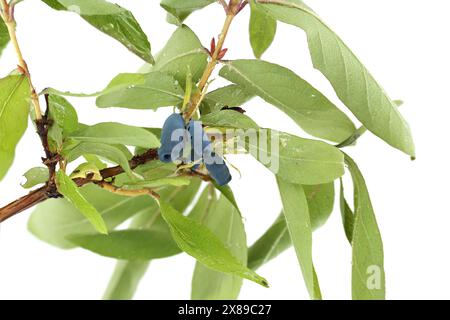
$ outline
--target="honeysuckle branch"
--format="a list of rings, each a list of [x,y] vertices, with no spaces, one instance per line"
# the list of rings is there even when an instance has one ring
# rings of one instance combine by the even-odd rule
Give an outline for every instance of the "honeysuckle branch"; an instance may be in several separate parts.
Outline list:
[[[18,67],[21,73],[25,75],[28,81],[31,91],[30,97],[35,111],[36,120],[42,119],[42,114],[40,106],[39,98],[37,94],[34,86],[32,80],[27,64],[24,58],[17,38],[16,31],[16,22],[14,16],[14,10],[15,6],[18,2],[13,1],[9,3],[5,0],[0,0],[1,16],[7,28],[10,40],[14,47],[18,61]]]
[[[229,4],[226,7],[226,18],[223,25],[222,30],[219,36],[218,41],[214,48],[213,52],[210,52],[211,58],[207,65],[201,78],[198,84],[198,92],[194,94],[189,105],[184,114],[184,117],[186,120],[191,119],[197,110],[203,99],[208,82],[216,66],[219,62],[223,53],[223,47],[231,25],[235,17],[242,9],[247,3],[247,1],[235,0],[230,0]]]

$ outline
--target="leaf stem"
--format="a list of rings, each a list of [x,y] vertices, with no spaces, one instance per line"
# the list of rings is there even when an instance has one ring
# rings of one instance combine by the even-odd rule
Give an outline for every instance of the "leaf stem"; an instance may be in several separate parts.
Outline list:
[[[1,16],[4,21],[8,31],[11,42],[13,44],[18,60],[18,66],[20,70],[27,78],[31,91],[31,100],[35,110],[36,120],[42,120],[42,114],[39,99],[32,81],[28,66],[24,58],[21,50],[19,44],[16,33],[16,22],[14,18],[14,7],[17,2],[13,2],[10,4],[5,0],[1,0],[0,4],[1,6],[2,12]]]

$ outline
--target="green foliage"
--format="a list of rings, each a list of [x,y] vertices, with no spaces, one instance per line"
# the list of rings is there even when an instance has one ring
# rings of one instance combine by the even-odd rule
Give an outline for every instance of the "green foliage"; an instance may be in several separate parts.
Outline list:
[[[19,141],[26,130],[28,121],[29,99],[30,88],[28,84],[25,76],[17,75],[11,75],[0,80],[0,181],[3,179],[13,162],[16,146]]]
[[[103,298],[108,299],[132,299],[152,260],[167,258],[184,252],[197,260],[192,280],[191,299],[238,299],[244,278],[266,287],[269,283],[255,271],[293,246],[311,299],[322,299],[312,255],[312,233],[326,223],[334,209],[335,181],[340,180],[340,208],[345,234],[352,248],[352,298],[357,299],[385,299],[385,281],[383,245],[365,181],[356,163],[340,150],[354,145],[360,136],[369,131],[398,149],[414,157],[414,146],[409,127],[397,108],[400,103],[392,100],[344,42],[301,0],[251,0],[246,9],[250,10],[249,39],[256,59],[227,60],[223,44],[234,15],[238,15],[239,1],[232,1],[227,11],[223,31],[206,49],[193,30],[182,23],[192,13],[219,1],[211,0],[160,0],[161,7],[167,12],[168,21],[178,26],[154,59],[146,35],[130,11],[105,0],[41,0],[55,10],[75,12],[94,27],[115,39],[146,62],[138,72],[119,73],[101,92],[90,94],[71,93],[48,88],[41,92],[40,101],[47,101],[42,122],[35,123],[42,116],[35,110],[29,114],[38,129],[45,151],[44,166],[32,168],[25,173],[24,188],[40,187],[29,195],[60,196],[40,203],[31,215],[28,224],[29,231],[39,239],[62,249],[83,248],[92,253],[119,260]],[[262,235],[248,248],[243,220],[247,212],[241,212],[232,189],[209,181],[203,166],[191,168],[190,162],[164,163],[154,158],[160,143],[161,129],[139,127],[89,118],[91,125],[80,123],[75,106],[64,97],[95,97],[98,108],[111,107],[152,110],[169,107],[204,123],[206,133],[217,129],[227,144],[243,143],[238,151],[250,154],[275,174],[283,207],[282,212]],[[27,127],[31,98],[35,98],[25,63],[19,53],[19,70],[0,80],[0,181],[4,177],[13,163],[16,147]],[[259,60],[274,41],[279,21],[305,30],[313,64],[330,82],[338,97],[361,123],[358,130],[348,116],[323,94],[292,71],[278,64]],[[338,144],[300,137],[274,130],[283,125],[274,123],[271,129],[261,128],[245,111],[247,102],[257,96],[282,111],[310,136]],[[353,209],[349,206],[344,193],[343,177],[346,166],[353,179]],[[218,75],[230,82],[212,92],[208,89],[215,76],[217,65],[223,65]],[[10,40],[9,32],[0,18],[0,56]],[[259,140],[227,133],[228,129],[254,130]],[[218,60],[209,50],[221,49]],[[148,195],[150,191],[160,196],[159,202]]]
[[[255,57],[259,59],[270,46],[274,39],[276,33],[277,27],[277,21],[270,16],[263,10],[256,5],[253,0],[250,0],[251,11],[251,15],[250,19],[249,28],[250,41]]]
[[[394,147],[412,156],[415,155],[414,145],[409,126],[397,109],[395,104],[389,97],[383,89],[350,49],[345,44],[313,11],[300,0],[255,0],[261,8],[278,20],[302,28],[307,33],[309,46],[314,65],[319,70],[326,76],[333,86],[338,96],[344,103],[363,124],[366,128]],[[376,112],[372,111],[376,107]]]
[[[151,52],[151,46],[145,34],[131,12],[115,4],[102,0],[41,0],[54,9],[74,12],[80,15],[87,22],[102,32],[114,38],[135,54],[144,60],[150,63],[154,62]]]

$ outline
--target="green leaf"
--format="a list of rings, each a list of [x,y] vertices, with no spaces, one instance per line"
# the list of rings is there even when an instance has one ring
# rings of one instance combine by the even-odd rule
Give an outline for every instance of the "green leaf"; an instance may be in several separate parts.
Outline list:
[[[140,281],[147,270],[150,262],[148,261],[118,261],[112,277],[103,298],[110,300],[123,300],[132,299],[135,292]],[[161,197],[173,204],[177,210],[184,212],[186,208],[192,201],[200,186],[200,180],[193,180],[190,186],[178,188],[166,188],[160,193]],[[168,233],[170,233],[167,226],[161,217],[159,207],[160,206],[152,207],[152,211],[146,211],[135,217],[130,227],[136,229],[151,230],[154,228],[166,228]],[[199,202],[192,210],[190,215],[196,212]]]
[[[70,162],[74,161],[82,156],[91,154],[103,157],[121,166],[130,178],[134,179],[134,175],[130,167],[129,162],[128,155],[119,146],[115,146],[102,143],[81,142],[73,148],[69,150],[63,150],[63,154],[68,158],[66,159]]]
[[[232,84],[212,91],[205,95],[205,96],[201,110],[203,114],[219,111],[225,107],[241,107],[247,102],[255,96],[253,93],[249,93],[238,85]]]
[[[249,117],[239,112],[232,110],[225,110],[209,113],[201,117],[203,124],[212,127],[239,128],[242,129],[259,129],[259,126]]]
[[[188,1],[184,0],[161,0],[161,6],[170,14],[177,24],[181,24],[191,13],[195,11],[203,8],[217,1],[215,0],[192,0]]]
[[[4,177],[12,164],[14,159],[16,146],[23,135],[27,127],[28,121],[30,90],[26,77],[21,75],[12,75],[0,80],[0,182]]]
[[[0,21],[0,56],[5,48],[8,44],[10,40],[8,31],[6,26],[3,20],[1,18]]]
[[[68,240],[83,248],[104,256],[124,260],[147,260],[163,258],[171,256],[180,252],[179,248],[173,240],[170,234],[162,230],[123,230],[113,232],[107,235],[72,235],[68,237]]]
[[[259,144],[255,139],[249,139],[247,149],[250,153],[253,156],[275,174],[288,181],[294,183],[310,185],[322,184],[331,182],[340,177],[344,174],[344,157],[341,151],[325,142],[300,138],[289,134],[270,130],[267,130],[267,142],[263,138],[260,131],[259,140],[263,139]]]
[[[336,142],[341,142],[353,134],[356,128],[348,117],[341,111],[321,93],[304,80],[288,69],[278,65],[259,60],[235,60],[227,63],[220,71],[220,75],[230,81],[242,86],[246,90],[254,94],[259,96],[269,103],[277,107],[289,116],[306,132],[314,136]]]
[[[214,187],[231,203],[238,212],[241,217],[242,217],[242,215],[236,200],[233,192],[230,186],[229,185],[219,186],[217,183],[213,182]]]
[[[255,57],[259,59],[270,46],[272,43],[276,34],[277,26],[277,21],[256,5],[253,0],[250,1],[251,13],[249,27],[250,42],[254,53]]]
[[[120,123],[109,122],[105,123],[101,123],[91,126],[85,128],[70,135],[70,138],[80,141],[88,142],[112,144],[120,144],[145,148],[156,148],[160,146],[159,139],[154,135],[148,131],[139,127],[131,126],[122,124]]]
[[[278,20],[301,28],[306,32],[314,66],[324,74],[333,86],[338,96],[367,129],[394,147],[412,156],[416,154],[409,126],[397,109],[394,103],[374,78],[342,40],[307,6],[298,0],[255,0],[260,6]]]
[[[340,179],[340,209],[341,213],[342,221],[344,228],[345,234],[350,244],[352,244],[353,233],[354,227],[354,214],[345,198],[344,189],[342,179]]]
[[[53,152],[59,152],[61,149],[64,141],[67,136],[71,133],[78,129],[79,124],[78,121],[78,117],[76,111],[72,105],[64,98],[58,95],[53,94],[49,94],[48,99],[49,113],[49,117],[53,122],[49,130],[48,135],[50,147]]]
[[[168,186],[180,186],[189,185],[191,181],[191,177],[179,176],[174,176],[176,177],[171,177],[156,179],[149,180],[145,179],[141,181],[128,181],[122,184],[126,185],[129,189],[134,187],[139,188],[158,188]]]
[[[103,298],[105,300],[128,300],[132,299],[136,291],[141,280],[147,271],[151,261],[118,261],[112,275],[111,279],[105,292]]]
[[[24,188],[28,189],[40,184],[43,184],[47,182],[49,178],[49,172],[48,168],[42,167],[36,167],[27,171],[24,175],[27,181],[24,184],[20,185]]]
[[[149,63],[153,63],[154,60],[151,54],[151,47],[146,35],[143,31],[131,12],[115,4],[102,0],[41,0],[56,10],[62,10],[74,12],[78,14],[90,24],[102,32],[112,37],[121,43],[132,52],[144,60]]]
[[[217,202],[213,203],[211,208],[201,221],[202,224],[210,229],[229,249],[232,255],[238,259],[244,266],[247,262],[247,247],[245,229],[239,212],[235,208],[223,195]],[[192,289],[191,298],[195,300],[232,300],[237,299],[242,285],[242,278],[220,272],[215,271],[205,266],[199,262],[197,262],[194,272],[192,283]]]
[[[81,178],[84,179],[88,178],[94,181],[99,181],[103,180],[100,170],[97,166],[96,163],[90,162],[86,162],[88,163],[83,163],[78,166],[72,173],[70,176],[71,179]]]
[[[364,300],[373,299],[378,300],[385,299],[385,282],[384,261],[383,244],[376,220],[375,215],[364,178],[355,162],[346,154],[345,161],[352,176],[354,188],[354,206],[355,210],[354,217],[352,239],[352,297],[356,300]]]
[[[172,76],[159,72],[152,72],[147,74],[122,74],[117,76],[107,88],[102,95],[99,96],[96,101],[98,107],[118,107],[136,109],[156,109],[160,107],[173,106],[181,103],[184,98],[184,92],[178,81]]]
[[[198,81],[202,75],[207,64],[208,55],[197,36],[195,34],[189,27],[183,25],[176,30],[168,41],[164,48],[157,54],[155,65],[150,69],[153,71],[160,71],[172,75],[184,88],[185,86],[186,79],[189,69],[192,75],[192,79],[195,84]]]
[[[182,215],[165,202],[161,201],[160,204],[163,216],[170,228],[174,239],[182,250],[195,258],[206,266],[214,270],[242,277],[255,282],[265,287],[269,286],[266,280],[243,265],[224,245],[209,229],[195,221]]]
[[[276,257],[289,248],[292,244],[288,231],[285,218],[282,212],[275,221],[269,228],[249,249],[248,265],[252,270],[256,270],[263,265]],[[324,224],[331,214],[333,210],[334,198],[334,183],[314,186],[303,186],[307,199],[312,230],[314,231],[318,229]]]
[[[95,231],[91,224],[80,212],[75,206],[65,199],[49,199],[36,207],[31,216],[28,223],[28,228],[31,233],[41,240],[63,249],[70,249],[76,247],[70,242],[66,238],[71,235],[78,234],[93,234]],[[118,226],[133,216],[143,212],[149,212],[158,208],[154,200],[148,196],[134,197],[131,198],[111,193],[102,189],[97,186],[90,184],[79,189],[84,198],[95,207],[102,217],[110,232]]]
[[[275,258],[290,247],[292,244],[283,213],[282,213],[271,226],[248,250],[248,267],[253,270],[256,270],[271,260]]]
[[[303,187],[300,185],[293,184],[277,178],[278,185],[283,205],[283,210],[290,236],[292,240],[303,275],[311,299],[321,299],[321,295],[314,268],[312,258],[312,231],[311,222],[308,209],[308,202]]]
[[[303,188],[307,198],[308,205],[312,229],[313,231],[319,228],[324,225],[330,216],[333,211],[335,195],[334,188],[334,183],[327,183],[329,184],[314,185],[304,185]]]
[[[57,186],[60,193],[70,202],[86,217],[99,233],[107,234],[108,230],[104,221],[102,217],[95,207],[85,199],[74,182],[62,171],[58,171],[56,177]]]

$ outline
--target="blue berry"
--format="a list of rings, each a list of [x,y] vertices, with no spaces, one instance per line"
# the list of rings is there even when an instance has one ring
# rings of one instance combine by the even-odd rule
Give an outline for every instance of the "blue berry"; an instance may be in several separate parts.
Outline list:
[[[161,146],[158,151],[159,158],[161,162],[168,163],[172,162],[181,158],[183,151],[181,147],[180,150],[176,150],[176,154],[172,155],[175,147],[179,146],[180,143],[183,143],[184,137],[182,133],[184,132],[185,128],[185,123],[183,118],[181,114],[175,113],[167,118],[163,126],[161,136]],[[182,131],[174,132],[178,130],[184,130]],[[175,133],[174,137],[171,136]]]
[[[202,159],[205,149],[212,149],[211,143],[203,129],[201,121],[190,120],[187,128],[190,135],[191,143],[191,161],[196,162]]]
[[[222,159],[221,163],[219,163],[205,164],[208,171],[210,175],[219,186],[223,186],[227,184],[231,181],[232,178],[229,170],[226,164],[225,164]]]

